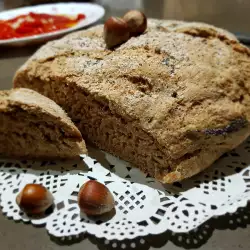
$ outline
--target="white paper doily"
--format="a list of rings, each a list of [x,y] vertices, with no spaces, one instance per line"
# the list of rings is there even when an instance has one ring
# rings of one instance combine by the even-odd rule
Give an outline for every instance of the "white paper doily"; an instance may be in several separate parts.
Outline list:
[[[17,220],[29,221],[35,225],[44,225],[51,235],[65,239],[73,236],[77,237],[81,234],[86,232],[100,238],[111,240],[133,239],[136,237],[162,233],[168,230],[175,232],[187,232],[196,228],[212,217],[235,212],[237,208],[245,206],[250,198],[250,138],[233,151],[226,154],[211,167],[197,176],[185,181],[171,185],[163,185],[129,165],[129,164],[101,151],[90,148],[90,156],[81,156],[79,160],[74,162],[52,162],[16,161],[0,160],[0,187],[2,212],[8,217]],[[116,212],[106,217],[90,218],[80,212],[77,203],[77,196],[80,186],[90,179],[95,179],[105,184],[114,195],[116,202]],[[28,183],[39,183],[48,188],[53,194],[55,198],[55,207],[52,213],[43,218],[30,218],[20,211],[15,201],[17,193]]]

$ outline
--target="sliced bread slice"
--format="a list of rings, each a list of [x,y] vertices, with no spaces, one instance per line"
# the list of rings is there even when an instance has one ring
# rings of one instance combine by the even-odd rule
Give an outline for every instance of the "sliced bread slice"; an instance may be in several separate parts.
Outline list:
[[[32,90],[22,88],[4,91],[0,91],[0,155],[6,157],[34,159],[63,159],[72,158],[88,152],[81,134],[64,111],[55,102],[44,96]]]

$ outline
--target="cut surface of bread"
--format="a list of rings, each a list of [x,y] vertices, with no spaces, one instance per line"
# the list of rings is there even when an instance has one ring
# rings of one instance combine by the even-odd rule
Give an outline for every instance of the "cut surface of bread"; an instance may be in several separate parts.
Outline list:
[[[50,42],[37,51],[18,71],[14,79],[14,86],[33,89],[47,96],[63,107],[84,136],[101,148],[130,162],[152,176],[165,183],[169,183],[187,178],[196,174],[209,166],[224,153],[234,148],[249,136],[250,104],[250,50],[240,43],[233,34],[213,26],[201,23],[189,23],[178,21],[169,21],[149,19],[147,32],[137,37],[133,37],[125,43],[113,50],[107,50],[103,38],[103,26],[99,25],[84,31],[76,32],[56,41]]]
[[[29,159],[68,159],[77,157],[80,154],[85,154],[87,151],[83,140],[81,134],[66,114],[55,102],[44,96],[32,90],[23,88],[4,91],[0,91],[0,155],[4,157],[9,157]]]

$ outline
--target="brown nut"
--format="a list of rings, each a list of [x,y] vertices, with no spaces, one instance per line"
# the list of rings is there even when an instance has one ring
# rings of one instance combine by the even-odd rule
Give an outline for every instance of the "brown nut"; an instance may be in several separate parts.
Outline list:
[[[147,28],[147,19],[144,13],[140,11],[136,10],[131,10],[126,13],[123,18],[125,20],[129,27],[130,35],[132,36],[136,36],[142,34]]]
[[[125,42],[129,39],[130,35],[129,33],[129,29],[127,24],[123,19],[116,17],[111,17],[105,22],[104,27],[104,39],[106,44],[108,48],[112,48]]]
[[[46,188],[41,185],[37,184],[27,184],[19,194],[18,194],[16,198],[16,202],[22,211],[26,213],[26,214],[35,215],[43,214],[47,209],[53,205],[54,199],[52,195]]]
[[[83,212],[88,215],[101,215],[105,213],[109,212],[114,208],[115,204],[114,198],[113,196],[106,186],[101,183],[98,182],[93,180],[90,180],[81,187],[78,196],[78,204],[82,212]]]

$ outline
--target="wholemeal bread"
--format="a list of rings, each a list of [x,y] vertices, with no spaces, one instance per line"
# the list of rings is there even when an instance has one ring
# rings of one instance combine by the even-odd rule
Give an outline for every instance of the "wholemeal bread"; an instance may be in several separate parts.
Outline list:
[[[29,159],[62,159],[73,158],[87,152],[85,144],[79,131],[66,114],[56,103],[34,91],[29,89],[20,88],[7,91],[0,91],[0,156]]]
[[[250,102],[250,52],[248,48],[239,43],[235,36],[224,30],[203,23],[188,23],[176,21],[164,21],[149,19],[148,24],[148,30],[138,37],[134,37],[114,50],[106,50],[103,38],[103,26],[99,25],[90,29],[71,34],[59,40],[50,42],[44,46],[19,69],[14,79],[14,86],[31,88],[51,98],[66,110],[83,135],[102,149],[130,162],[152,176],[165,183],[169,183],[187,178],[201,171],[209,166],[225,152],[234,148],[249,136]]]

